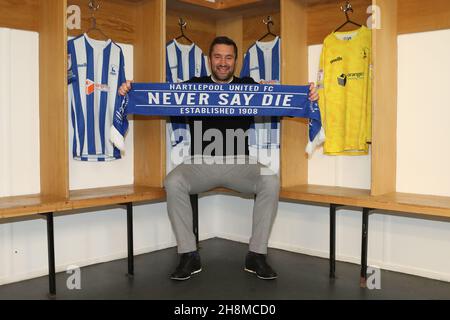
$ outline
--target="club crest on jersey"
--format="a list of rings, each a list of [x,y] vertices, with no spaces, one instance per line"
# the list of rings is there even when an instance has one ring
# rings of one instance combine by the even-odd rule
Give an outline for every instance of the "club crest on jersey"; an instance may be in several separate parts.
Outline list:
[[[367,59],[368,53],[369,53],[369,49],[366,47],[362,49],[361,55],[363,59]]]
[[[118,66],[116,65],[111,65],[110,71],[110,75],[115,76],[117,75]]]

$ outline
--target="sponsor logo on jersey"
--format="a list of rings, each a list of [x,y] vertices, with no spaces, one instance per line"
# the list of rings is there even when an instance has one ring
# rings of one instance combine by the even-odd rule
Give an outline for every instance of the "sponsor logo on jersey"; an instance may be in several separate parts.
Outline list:
[[[353,80],[359,80],[364,79],[364,74],[365,76],[364,72],[361,72],[357,73],[349,73],[347,74],[347,78]]]
[[[109,90],[109,86],[104,84],[97,84],[92,81],[93,80],[87,79],[86,82],[86,95],[90,95],[94,93],[95,91],[95,90],[103,92],[108,92]]]
[[[360,72],[358,73],[354,73],[342,74],[337,78],[338,84],[345,87],[347,83],[348,80],[361,80],[365,78],[365,74],[364,72]]]
[[[95,87],[94,82],[92,80],[88,79],[86,81],[86,95],[92,95],[90,94],[94,93]]]
[[[347,82],[347,76],[345,74],[341,74],[337,79],[339,85],[345,87]]]
[[[332,64],[343,60],[343,58],[339,56],[340,57],[337,57],[329,62],[331,63],[329,64]]]

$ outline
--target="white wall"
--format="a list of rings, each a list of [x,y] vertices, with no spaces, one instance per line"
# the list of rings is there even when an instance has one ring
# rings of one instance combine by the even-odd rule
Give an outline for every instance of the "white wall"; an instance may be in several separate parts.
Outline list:
[[[450,127],[444,121],[449,118],[449,84],[450,30],[409,35],[399,37],[398,184],[399,191],[450,195],[450,173],[448,168]],[[0,30],[0,196],[39,192],[38,91],[38,39],[36,33]],[[389,269],[450,281],[450,224],[446,222],[432,221],[396,216],[374,214],[370,216],[369,264]],[[86,211],[76,215],[56,216],[55,221],[56,253],[57,269],[61,271],[73,264],[81,266],[126,257],[126,218],[124,209],[111,208],[93,212]],[[0,223],[0,284],[47,274],[47,252],[45,220]],[[328,207],[323,207],[281,202],[269,246],[328,258]],[[216,236],[246,242],[250,238],[253,200],[221,195],[200,198],[200,234],[202,239]],[[370,156],[358,157],[327,157],[318,149],[309,163],[309,183],[364,188],[370,187]],[[138,254],[176,245],[167,216],[166,203],[135,205],[135,250]],[[72,189],[132,183],[132,130],[127,138],[128,150],[123,160],[109,164],[92,164],[70,163],[70,184]],[[337,217],[337,259],[358,263],[360,259],[361,213],[353,210],[339,210]],[[321,46],[310,46],[310,79],[314,81]],[[422,141],[427,129],[434,138],[425,152],[420,149],[424,142],[409,146],[408,142]],[[426,119],[433,124],[425,129],[417,129],[424,100],[426,104]],[[131,72],[132,47],[124,46],[127,65]],[[423,167],[421,176],[414,176],[419,166]]]
[[[399,92],[398,111],[398,128],[397,191],[450,196],[450,94],[450,30],[439,31],[399,36],[399,75],[398,88]]]
[[[40,193],[39,169],[39,99],[38,84],[39,80],[38,57],[38,34],[33,32],[15,31],[0,28],[0,166],[0,196]]]

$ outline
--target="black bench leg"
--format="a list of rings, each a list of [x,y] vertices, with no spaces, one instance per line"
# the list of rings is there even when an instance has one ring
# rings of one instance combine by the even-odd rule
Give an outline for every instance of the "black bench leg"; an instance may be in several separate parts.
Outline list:
[[[199,246],[199,237],[198,210],[198,194],[193,194],[195,195],[190,195],[190,199],[192,208],[193,216],[193,232],[195,236],[197,245],[197,249]]]
[[[371,209],[367,208],[363,208],[362,225],[362,233],[361,256],[361,265],[360,286],[363,288],[367,287],[366,286],[367,276],[367,266],[368,244],[368,234],[369,220],[369,216]]]
[[[336,213],[337,205],[333,204],[330,204],[330,255],[329,259],[330,267],[330,273],[329,277],[333,279],[335,278],[335,270],[336,260],[335,256],[336,244]]]
[[[330,267],[330,272],[329,277],[332,279],[336,278],[335,277],[336,261],[336,211],[341,207],[343,207],[343,205],[334,204],[330,204],[330,255],[329,259]]]
[[[128,251],[128,275],[133,277],[134,273],[134,258],[133,237],[133,205],[132,203],[128,203],[126,204],[127,212],[127,229]]]
[[[54,233],[53,212],[45,214],[47,222],[47,233],[48,251],[48,255],[49,277],[49,294],[53,296],[56,295],[56,281],[55,264],[55,260],[54,237]]]

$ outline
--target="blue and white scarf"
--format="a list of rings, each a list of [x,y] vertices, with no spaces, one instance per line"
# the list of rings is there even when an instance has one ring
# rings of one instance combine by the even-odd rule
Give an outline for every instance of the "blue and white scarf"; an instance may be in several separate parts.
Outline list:
[[[252,84],[185,83],[173,84],[165,83],[134,83],[132,89],[121,103],[116,104],[111,140],[119,149],[124,150],[124,137],[128,127],[127,114],[135,114],[153,116],[181,116],[192,117],[251,116],[300,117],[309,119],[309,141],[306,151],[310,155],[315,146],[323,142],[324,138],[319,107],[317,102],[309,101],[309,86],[266,85]],[[248,140],[250,145],[259,145],[271,140],[272,132],[266,132],[262,135],[256,130],[252,130]],[[187,140],[190,135],[187,129],[174,130],[172,140],[176,144]]]

